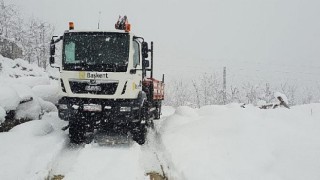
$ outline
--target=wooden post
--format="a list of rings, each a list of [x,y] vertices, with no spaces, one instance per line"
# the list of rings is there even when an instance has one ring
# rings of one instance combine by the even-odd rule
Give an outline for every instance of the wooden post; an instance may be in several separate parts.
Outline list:
[[[226,96],[226,67],[224,67],[223,70],[223,104],[226,104],[227,99]]]

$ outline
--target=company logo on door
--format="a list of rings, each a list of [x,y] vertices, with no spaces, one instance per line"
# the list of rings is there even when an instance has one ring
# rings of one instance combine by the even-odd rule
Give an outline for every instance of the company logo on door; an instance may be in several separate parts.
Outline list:
[[[106,73],[102,73],[94,72],[96,73],[87,72],[86,77],[87,78],[94,78],[94,79],[98,78],[103,79],[104,78],[108,78],[108,74]]]

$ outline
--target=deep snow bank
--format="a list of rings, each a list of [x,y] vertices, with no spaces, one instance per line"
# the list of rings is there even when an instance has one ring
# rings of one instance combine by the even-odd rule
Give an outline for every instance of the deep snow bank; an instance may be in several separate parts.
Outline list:
[[[50,75],[41,68],[34,64],[30,64],[26,61],[19,59],[11,60],[13,59],[6,58],[0,55],[0,124],[5,121],[6,112],[13,110],[15,111],[15,119],[37,119],[44,112],[57,111],[53,103],[56,103],[59,97],[59,86],[58,81],[50,80]]]
[[[194,109],[187,107],[178,107],[175,114],[169,117],[163,122],[161,131],[163,143],[170,154],[175,165],[182,172],[186,178],[191,180],[202,179],[230,179],[245,180],[249,179],[284,180],[299,180],[303,179],[314,180],[320,179],[320,130],[320,104],[315,104],[296,106],[289,109],[282,108],[269,110],[261,110],[252,106],[242,109],[237,103],[224,106],[206,106],[199,109]]]
[[[66,124],[58,118],[56,113],[50,113],[45,115],[44,116],[43,120],[36,120],[25,123],[15,127],[8,132],[0,133],[0,179],[12,180],[16,179],[33,180],[45,180],[49,173],[51,165],[55,159],[57,155],[65,145],[66,133],[60,129]]]

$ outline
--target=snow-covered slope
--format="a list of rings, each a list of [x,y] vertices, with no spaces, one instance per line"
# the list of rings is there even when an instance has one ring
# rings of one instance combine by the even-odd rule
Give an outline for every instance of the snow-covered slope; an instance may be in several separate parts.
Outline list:
[[[235,180],[233,179],[242,180],[254,179],[265,180],[300,180],[305,179],[312,180],[316,180],[320,179],[320,130],[320,104],[313,104],[293,107],[289,109],[282,108],[269,110],[261,110],[255,107],[251,106],[244,109],[237,104],[231,104],[226,106],[206,106],[199,109],[194,109],[187,107],[178,107],[174,115],[164,121],[162,126],[163,142],[168,151],[171,156],[175,166],[183,173],[186,179],[193,180],[199,179],[206,180],[216,179]]]
[[[0,55],[0,119],[0,123],[4,122],[6,114],[5,112],[8,112],[12,110],[16,111],[15,116],[16,119],[37,119],[42,112],[56,111],[54,104],[59,98],[58,91],[59,86],[58,81],[50,80],[49,75],[41,68],[34,64],[30,64],[26,61],[19,59],[11,60],[13,59],[6,58]]]
[[[0,179],[13,180],[19,179],[30,180],[44,180],[48,176],[50,169],[50,164],[65,144],[66,136],[60,129],[63,125],[61,121],[54,115],[50,114],[46,114],[42,120],[37,120],[24,123],[15,127],[8,132],[0,133]]]

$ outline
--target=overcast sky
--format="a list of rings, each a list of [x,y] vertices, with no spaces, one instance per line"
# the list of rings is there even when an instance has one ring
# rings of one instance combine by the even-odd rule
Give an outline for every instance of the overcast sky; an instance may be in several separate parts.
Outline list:
[[[68,21],[75,21],[75,29],[96,29],[100,10],[101,14],[101,29],[112,30],[118,15],[127,15],[132,26],[133,32],[155,42],[156,74],[166,73],[169,79],[182,78],[194,78],[205,72],[210,73],[214,72],[222,74],[222,67],[227,66],[228,79],[231,83],[248,81],[265,82],[289,81],[293,83],[308,85],[319,82],[320,72],[320,0],[186,0],[48,0],[7,0],[7,2],[16,3],[27,19],[31,16],[47,21],[55,25],[57,34],[62,34],[64,30],[68,28]]]

